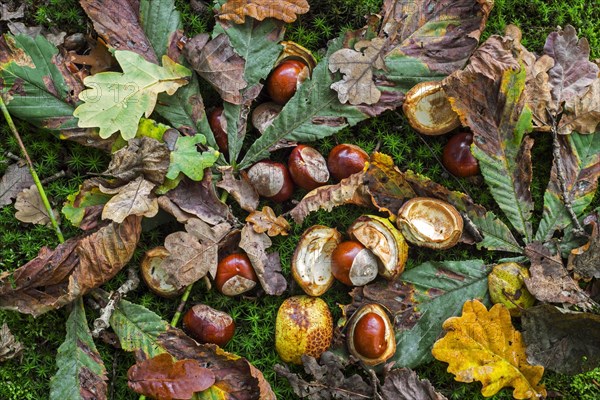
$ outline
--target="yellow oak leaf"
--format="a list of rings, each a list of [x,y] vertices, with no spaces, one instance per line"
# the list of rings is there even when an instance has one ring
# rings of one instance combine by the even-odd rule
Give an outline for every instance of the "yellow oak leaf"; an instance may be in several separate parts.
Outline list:
[[[281,216],[277,216],[273,210],[269,206],[264,206],[262,211],[254,211],[246,218],[246,222],[251,223],[253,230],[257,233],[262,233],[266,232],[271,237],[279,235],[286,236],[291,228],[287,220]]]
[[[449,318],[442,325],[447,334],[433,345],[432,353],[435,358],[449,364],[448,372],[454,374],[457,381],[464,382],[480,381],[483,385],[482,394],[487,397],[494,395],[502,388],[508,386],[514,388],[513,397],[517,399],[528,399],[546,397],[545,387],[539,384],[544,371],[543,366],[533,366],[528,363],[521,333],[515,330],[512,325],[508,309],[500,304],[496,304],[488,311],[485,305],[475,299],[464,303],[462,316]]]
[[[273,18],[281,20],[287,23],[295,22],[298,14],[303,14],[309,11],[309,3],[305,0],[287,0],[283,1],[279,0],[228,0],[221,8],[217,15],[219,19],[232,21],[232,23],[241,24],[245,22],[245,17],[248,16],[260,21],[269,18]]]

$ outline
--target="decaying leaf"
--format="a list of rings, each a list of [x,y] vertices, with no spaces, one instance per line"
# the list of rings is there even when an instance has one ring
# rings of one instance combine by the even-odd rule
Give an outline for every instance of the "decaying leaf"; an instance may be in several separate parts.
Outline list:
[[[20,355],[24,349],[24,346],[18,341],[17,341],[6,323],[4,323],[0,329],[0,363],[11,359],[15,357]]]
[[[313,357],[306,355],[302,356],[305,372],[311,376],[311,381],[306,380],[298,374],[292,373],[287,366],[276,364],[274,367],[275,372],[288,380],[296,395],[305,398],[312,400],[343,399],[373,399],[373,388],[368,382],[367,384],[360,375],[356,374],[346,377],[344,373],[349,363],[343,360],[331,352],[327,351],[321,355],[319,362]]]
[[[548,304],[544,304],[525,310],[522,314],[523,338],[527,348],[528,361],[543,365],[546,368],[559,373],[572,375],[589,371],[597,367],[600,362],[600,316],[590,313],[574,312],[558,308]]]
[[[343,80],[332,84],[331,88],[338,92],[339,101],[343,104],[347,102],[354,105],[363,103],[368,104],[373,104],[379,101],[381,94],[373,81],[373,69],[378,70],[385,69],[384,57],[384,47],[387,42],[382,38],[375,38],[368,41],[362,40],[354,44],[354,50],[350,49],[341,49],[332,54],[329,59],[329,70],[332,72],[340,71],[343,75]]]
[[[102,72],[108,71],[116,67],[116,61],[108,49],[106,43],[101,39],[99,38],[93,42],[89,54],[78,54],[74,51],[70,52],[67,60],[72,63],[91,67],[89,73],[92,75]]]
[[[243,100],[241,91],[248,86],[244,78],[245,60],[236,53],[231,45],[229,37],[225,34],[221,34],[211,40],[209,34],[200,34],[188,41],[184,50],[187,59],[195,71],[215,88],[220,94],[224,101],[235,104],[241,104]]]
[[[38,316],[48,311],[62,307],[94,288],[99,286],[115,276],[130,259],[137,245],[141,231],[141,217],[130,216],[121,224],[111,223],[92,233],[70,239],[53,250],[43,247],[37,257],[18,269],[0,274],[0,307]]]
[[[213,279],[216,275],[216,271],[218,259],[218,244],[232,229],[231,225],[224,223],[212,227],[201,220],[194,218],[186,222],[186,231],[175,232],[167,236],[164,243],[165,247],[170,254],[161,263],[167,281],[178,290],[195,282],[210,273]]]
[[[217,17],[223,20],[231,21],[237,24],[244,24],[246,15],[262,22],[265,18],[275,18],[288,23],[294,22],[299,14],[303,14],[309,11],[309,3],[305,0],[285,0],[281,1],[277,0],[228,0],[219,10]]]
[[[590,85],[587,92],[582,96],[577,98],[573,101],[565,104],[565,112],[560,121],[558,133],[562,134],[567,134],[575,131],[584,134],[592,134],[596,132],[600,123],[600,76]]]
[[[15,206],[16,212],[14,217],[23,222],[44,225],[50,225],[50,219],[48,212],[44,206],[42,199],[36,186],[32,184],[32,186],[24,190],[17,195]],[[54,217],[58,220],[59,215],[57,211],[53,209]]]
[[[468,66],[464,70],[456,72],[444,80],[443,86],[450,99],[453,108],[459,115],[463,124],[470,127],[474,136],[472,150],[474,156],[478,159],[482,174],[494,198],[513,226],[524,238],[525,242],[530,242],[533,238],[531,220],[533,205],[530,190],[532,175],[531,150],[534,140],[524,135],[532,129],[531,114],[525,106],[524,90],[526,77],[526,69],[520,67],[519,61],[512,54],[513,41],[493,36],[473,54]],[[499,59],[508,60],[505,64],[499,64],[493,54],[500,54]]]
[[[267,254],[266,250],[271,246],[272,242],[270,238],[264,233],[256,233],[252,227],[248,222],[242,229],[239,247],[245,251],[265,292],[270,295],[280,295],[287,289],[287,282],[285,278],[281,273],[281,266],[278,252]]]
[[[76,300],[66,324],[66,338],[59,348],[56,361],[58,370],[50,382],[50,400],[91,400],[107,398],[107,380],[106,369],[95,345],[87,323],[83,302],[81,298]]]
[[[324,209],[330,211],[335,207],[348,204],[367,207],[372,206],[372,202],[363,182],[364,178],[364,172],[359,172],[352,175],[336,184],[322,186],[308,193],[304,197],[289,213],[297,224],[301,224],[310,213],[320,209]]]
[[[198,151],[197,144],[206,144],[206,138],[201,134],[197,134],[193,136],[184,136],[178,137],[175,144],[175,148],[170,155],[170,162],[166,176],[168,179],[176,179],[180,171],[194,181],[199,181],[203,179],[205,169],[210,167],[215,163],[219,156],[219,152],[210,148],[205,151]]]
[[[10,165],[0,180],[0,207],[11,203],[11,199],[15,198],[19,193],[33,185],[34,183],[28,168],[25,164],[21,166],[16,163]]]
[[[174,360],[172,356],[167,353],[163,353],[154,357],[138,362],[129,369],[128,374],[128,386],[133,390],[143,395],[163,400],[184,399],[191,399],[195,392],[199,392],[207,389],[214,384],[215,378],[211,370],[200,366],[198,361],[189,359]]]
[[[412,370],[405,368],[392,369],[386,376],[384,383],[381,387],[383,400],[446,400],[446,397],[435,391],[435,389],[428,380],[420,380],[417,374]]]
[[[69,195],[61,211],[66,218],[74,225],[83,230],[88,230],[96,228],[101,216],[104,206],[110,199],[112,195],[102,193],[99,187],[102,184],[108,184],[108,182],[100,178],[91,178],[85,180],[80,186],[78,192]]]
[[[199,344],[187,336],[180,330],[171,327],[157,315],[153,312],[139,305],[121,300],[110,321],[112,327],[118,337],[123,349],[135,352],[138,360],[150,358],[162,353],[168,353],[177,359],[192,359],[197,361],[201,367],[209,367],[215,378],[215,384],[201,394],[201,398],[231,400],[253,400],[258,398],[268,400],[275,400],[274,395],[261,373],[257,370],[245,359],[222,350],[215,345]]]
[[[100,127],[99,136],[106,139],[118,130],[125,140],[135,138],[139,121],[142,116],[148,117],[154,109],[159,93],[165,92],[171,95],[180,87],[187,84],[191,71],[183,66],[176,63],[165,55],[162,60],[162,67],[144,60],[141,56],[134,52],[119,50],[113,54],[124,72],[105,72],[87,77],[83,83],[90,88],[79,93],[79,98],[84,102],[75,109],[73,115],[78,118],[78,126],[83,128]]]
[[[513,397],[517,399],[529,399],[545,397],[546,393],[544,386],[539,384],[544,371],[543,366],[533,366],[528,363],[521,334],[512,327],[509,311],[502,305],[496,304],[488,311],[484,305],[477,300],[465,301],[462,316],[447,319],[443,325],[446,335],[434,344],[432,352],[435,358],[449,364],[448,371],[453,374],[458,382],[467,382],[480,381],[483,385],[482,394],[487,397],[495,394],[505,386],[514,387]]]
[[[226,191],[237,201],[241,208],[251,213],[257,209],[259,202],[259,197],[256,191],[249,181],[246,174],[242,172],[240,175],[240,179],[236,179],[233,174],[233,167],[229,166],[218,168],[222,174],[222,180],[217,183],[216,186]]]
[[[105,194],[114,195],[104,206],[102,213],[102,219],[109,219],[118,223],[122,222],[130,215],[153,217],[158,211],[158,205],[156,197],[152,192],[156,184],[145,180],[141,175],[134,180],[118,188],[109,188],[102,185],[99,186],[100,191]]]
[[[571,251],[568,262],[569,270],[573,270],[578,276],[587,279],[595,278],[600,280],[600,235],[598,227],[598,214],[593,214],[584,220],[588,225],[591,225],[592,229],[588,243],[578,248]]]
[[[141,175],[147,180],[157,185],[162,184],[169,167],[170,154],[166,144],[160,142],[156,139],[145,136],[141,138],[134,138],[127,143],[127,146],[112,154],[112,159],[107,169],[103,174],[115,177],[121,180],[128,182]]]
[[[277,216],[273,210],[269,206],[264,206],[262,211],[254,211],[246,218],[246,222],[249,222],[256,233],[262,233],[266,232],[268,236],[273,237],[279,235],[286,236],[291,227],[285,218],[281,216]]]
[[[18,8],[13,11],[9,11],[9,5],[2,2],[0,5],[0,21],[7,21],[19,19],[24,17],[25,3],[22,3]]]
[[[396,354],[388,361],[396,361],[396,364],[412,368],[431,360],[431,347],[442,331],[439,322],[460,313],[465,299],[485,298],[488,290],[487,279],[489,268],[480,260],[467,260],[458,262],[427,262],[403,272],[397,280],[392,282],[378,282],[352,289],[352,303],[341,308],[347,319],[364,304],[375,303],[381,304],[393,315],[396,332]]]
[[[233,220],[233,216],[230,211],[227,205],[220,201],[216,194],[212,181],[212,175],[210,169],[206,169],[204,175],[202,182],[195,182],[188,179],[183,179],[176,188],[168,192],[167,197],[182,210],[187,213],[194,215],[209,224],[216,225],[222,222]]]
[[[554,254],[540,242],[533,242],[526,247],[525,254],[531,261],[531,266],[529,270],[531,277],[524,279],[527,288],[538,300],[547,302],[573,304],[586,308],[590,306],[590,299],[579,287],[577,283],[570,277],[564,265],[560,254]]]

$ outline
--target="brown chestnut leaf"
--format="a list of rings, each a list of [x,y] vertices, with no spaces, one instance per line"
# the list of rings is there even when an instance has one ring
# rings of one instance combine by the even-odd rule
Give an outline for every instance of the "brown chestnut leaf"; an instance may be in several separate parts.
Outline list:
[[[11,199],[15,198],[20,192],[34,184],[32,177],[26,164],[21,166],[16,163],[9,166],[0,180],[0,207],[11,203]]]
[[[15,208],[16,209],[15,218],[22,222],[43,225],[50,225],[50,218],[36,186],[32,184],[32,186],[20,192],[16,197]],[[60,214],[56,210],[51,210],[58,222]]]
[[[217,17],[222,20],[231,21],[237,24],[244,24],[246,15],[262,22],[265,18],[273,18],[281,20],[287,23],[294,22],[299,14],[303,14],[309,11],[309,3],[305,0],[285,0],[281,1],[277,0],[228,0],[220,9],[217,14]]]
[[[270,295],[280,295],[287,289],[287,282],[281,271],[281,266],[278,252],[269,254],[265,251],[272,245],[271,239],[264,233],[256,233],[249,222],[242,229],[239,247],[245,251],[265,292]]]
[[[158,211],[158,205],[156,196],[152,192],[156,184],[145,180],[141,175],[134,180],[118,188],[111,188],[105,187],[101,184],[99,188],[102,193],[107,194],[114,195],[104,206],[102,213],[102,219],[109,219],[118,223],[123,222],[128,216],[133,215],[149,217],[153,217]]]
[[[256,233],[262,233],[266,232],[268,236],[273,237],[279,235],[286,236],[291,228],[291,226],[285,218],[281,216],[277,216],[271,208],[265,205],[261,211],[254,211],[246,218],[246,222],[249,222]]]
[[[5,322],[0,329],[0,362],[3,362],[13,358],[21,354],[25,347],[18,341],[17,341]]]
[[[384,383],[381,387],[383,400],[446,400],[447,398],[436,391],[432,384],[427,379],[420,380],[417,373],[407,368],[398,368],[392,370],[386,374]]]
[[[378,102],[381,96],[381,93],[373,81],[373,70],[380,70],[385,69],[384,56],[384,47],[387,42],[384,38],[374,38],[369,41],[365,40],[358,41],[354,46],[354,50],[346,48],[338,50],[329,57],[329,70],[334,73],[340,71],[343,75],[343,80],[338,82],[333,83],[330,87],[337,92],[340,103],[344,104],[348,102],[353,105],[362,104],[373,104]]]
[[[572,375],[589,371],[597,367],[600,362],[600,316],[592,313],[573,312],[546,304],[522,310],[522,318],[523,338],[527,348],[528,360],[542,365],[546,368],[562,374]]]
[[[113,278],[131,258],[137,245],[141,231],[141,217],[129,216],[122,224],[110,223],[95,232],[72,238],[61,244],[54,250],[43,247],[36,258],[16,270],[0,274],[0,308],[13,310],[37,316],[54,309],[60,308]]]
[[[191,399],[195,392],[203,391],[213,385],[215,381],[215,377],[210,369],[201,367],[197,360],[185,359],[175,361],[172,356],[167,353],[163,353],[151,358],[137,363],[128,369],[128,386],[133,390],[140,394],[154,398],[163,400],[184,399]]]
[[[369,195],[363,182],[365,176],[364,172],[360,172],[354,174],[349,177],[342,180],[338,183],[333,185],[327,185],[317,188],[306,194],[302,200],[290,211],[290,214],[297,224],[301,224],[308,215],[312,212],[322,209],[330,211],[335,207],[348,204],[367,207],[371,207],[372,203]]]
[[[527,245],[525,249],[525,255],[531,260],[531,266],[529,270],[531,277],[524,280],[528,290],[540,301],[555,303],[561,303],[575,305],[585,308],[590,307],[593,302],[579,287],[577,283],[570,277],[564,265],[560,254],[554,254],[540,242],[534,242]]]
[[[245,65],[246,61],[235,52],[231,44],[229,37],[225,34],[221,34],[211,40],[208,34],[199,34],[187,42],[184,51],[186,58],[196,72],[214,87],[221,96],[224,101],[234,104],[243,104],[242,90],[248,86],[244,76]]]
[[[259,202],[259,197],[256,191],[249,181],[246,174],[243,171],[240,175],[240,179],[236,179],[233,174],[233,167],[228,166],[219,168],[219,169],[222,174],[222,180],[217,183],[216,186],[227,191],[238,203],[241,208],[249,212],[253,212],[257,209]]]
[[[371,384],[366,382],[360,375],[356,374],[346,377],[344,373],[350,363],[330,351],[326,351],[321,356],[318,362],[315,358],[307,355],[302,356],[305,373],[309,375],[311,380],[308,380],[298,374],[292,373],[287,366],[279,364],[274,365],[274,371],[288,380],[296,395],[305,398],[312,400],[347,399],[352,400],[369,399],[373,399],[373,388]]]
[[[157,185],[162,184],[169,167],[170,159],[170,153],[166,144],[160,142],[156,139],[145,136],[141,138],[134,138],[127,142],[127,146],[119,150],[112,154],[112,158],[107,170],[102,174],[111,176],[127,182],[132,181],[141,174],[147,180]]]

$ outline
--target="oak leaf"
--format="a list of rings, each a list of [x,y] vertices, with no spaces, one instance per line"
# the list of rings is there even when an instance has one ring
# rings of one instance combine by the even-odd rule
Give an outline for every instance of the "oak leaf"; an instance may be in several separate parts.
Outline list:
[[[229,166],[218,168],[222,174],[222,180],[217,183],[216,186],[226,191],[237,201],[241,208],[249,212],[253,212],[257,209],[259,202],[259,197],[255,189],[252,185],[244,172],[240,173],[240,179],[236,179],[233,174],[233,167]]]
[[[16,163],[10,165],[0,180],[0,207],[11,203],[11,199],[16,197],[20,192],[34,184],[34,182],[27,166],[21,166]]]
[[[15,208],[17,211],[15,214],[15,218],[22,222],[43,225],[50,225],[50,218],[41,198],[40,194],[36,186],[32,184],[32,186],[24,190],[18,194],[15,204]],[[58,220],[59,213],[55,210],[52,210],[54,217]]]
[[[462,316],[449,318],[442,325],[447,334],[435,343],[432,350],[433,355],[436,359],[448,363],[448,372],[454,374],[457,381],[464,382],[480,381],[483,385],[481,392],[486,397],[492,396],[505,386],[514,387],[513,397],[517,399],[528,399],[546,397],[545,387],[539,384],[544,371],[543,366],[533,366],[528,363],[521,334],[512,325],[508,309],[502,305],[496,304],[488,311],[484,305],[475,299],[464,303]]]
[[[447,400],[447,398],[436,391],[432,384],[427,379],[420,380],[417,373],[407,368],[398,368],[392,370],[386,375],[384,383],[381,387],[383,400]]]
[[[354,46],[355,50],[346,48],[338,50],[329,57],[329,70],[332,72],[340,71],[343,75],[343,80],[334,83],[329,87],[338,92],[338,99],[343,104],[348,102],[353,105],[362,104],[373,104],[378,102],[381,96],[381,93],[373,80],[373,70],[380,70],[385,68],[384,57],[384,47],[387,42],[382,38],[375,38],[369,41],[365,40],[358,41]]]
[[[104,206],[102,213],[102,219],[109,219],[118,223],[123,222],[128,216],[133,215],[152,217],[158,212],[158,205],[156,197],[152,192],[156,184],[149,182],[139,175],[139,177],[123,186],[116,188],[109,188],[102,185],[99,186],[101,193],[114,195]]]
[[[285,218],[281,216],[277,216],[273,210],[269,206],[264,206],[262,211],[254,211],[246,218],[246,222],[251,223],[252,227],[256,233],[262,233],[266,232],[271,237],[279,235],[286,236],[291,228],[291,226]]]
[[[17,341],[6,323],[4,323],[0,329],[0,362],[4,362],[17,356],[24,350],[24,346],[18,341]]]
[[[170,154],[166,144],[160,142],[156,139],[144,136],[144,137],[130,140],[125,147],[113,153],[111,162],[104,174],[109,175],[128,182],[134,179],[139,175],[143,175],[147,180],[157,185],[163,184],[169,166]]]
[[[193,136],[182,136],[177,138],[174,149],[170,155],[170,162],[166,176],[168,179],[176,179],[180,172],[184,174],[194,181],[199,181],[203,179],[205,169],[210,167],[215,163],[219,156],[219,152],[209,148],[208,150],[200,152],[197,147],[198,144],[206,145],[206,139],[204,135],[200,134],[196,134]]]
[[[287,23],[295,22],[298,14],[303,14],[309,11],[309,3],[305,0],[285,0],[281,1],[277,0],[228,0],[221,8],[216,16],[223,20],[231,21],[237,24],[244,24],[246,15],[262,22],[265,18],[273,18],[281,20]]]
[[[184,359],[175,361],[172,356],[167,353],[163,353],[151,358],[137,363],[131,367],[128,372],[128,386],[136,392],[146,396],[163,400],[182,399],[191,399],[195,392],[203,391],[213,385],[215,381],[215,377],[211,370],[200,366],[198,361],[190,359]]]

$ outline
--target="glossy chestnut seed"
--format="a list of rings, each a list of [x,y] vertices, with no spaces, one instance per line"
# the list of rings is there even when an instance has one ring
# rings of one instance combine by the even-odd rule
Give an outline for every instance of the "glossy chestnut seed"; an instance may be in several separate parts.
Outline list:
[[[347,286],[361,286],[366,284],[375,279],[378,273],[378,261],[376,256],[368,249],[358,241],[346,241],[341,243],[336,247],[331,256],[331,271],[333,276]]]
[[[368,155],[362,148],[352,144],[339,144],[332,149],[328,157],[327,165],[332,176],[338,181],[346,178],[355,173],[362,171],[366,162],[370,159]]]
[[[209,113],[208,118],[208,122],[216,141],[220,151],[223,152],[227,152],[228,148],[227,127],[227,122],[223,112],[224,111],[223,107],[217,107]]]
[[[183,328],[192,338],[201,343],[210,343],[215,344],[221,347],[225,346],[233,337],[235,330],[235,324],[231,316],[224,312],[212,308],[203,304],[197,304],[188,310],[183,317]]]
[[[297,145],[292,151],[288,159],[288,165],[291,176],[295,183],[302,188],[309,191],[326,184],[329,179],[329,171],[324,157],[315,149],[309,146],[303,145]]]
[[[442,160],[443,165],[449,172],[458,177],[467,177],[477,175],[479,172],[479,167],[478,160],[471,154],[470,147],[473,141],[473,135],[469,132],[461,132],[454,135],[445,146],[443,151]]]
[[[278,203],[286,201],[293,195],[294,187],[293,181],[287,167],[281,163],[265,160],[267,161],[261,161],[252,166],[248,171],[248,177],[251,183],[254,187],[259,195],[273,201]]]
[[[227,256],[218,263],[217,270],[214,282],[217,289],[223,294],[229,296],[235,296],[251,290],[256,284],[258,280],[251,263],[246,254],[242,253],[235,253]]]
[[[292,59],[290,60],[286,60],[277,65],[266,80],[266,89],[268,94],[274,102],[283,105],[294,95],[299,85],[308,77],[309,73],[308,67],[302,62],[298,60]]]
[[[386,328],[385,322],[381,316],[373,312],[370,312],[360,317],[354,329],[353,342],[354,340],[354,347],[358,353],[367,358],[374,359],[382,356],[387,349]]]

